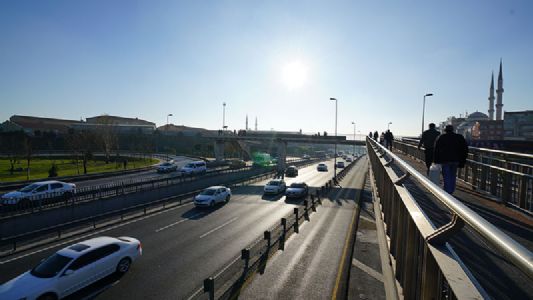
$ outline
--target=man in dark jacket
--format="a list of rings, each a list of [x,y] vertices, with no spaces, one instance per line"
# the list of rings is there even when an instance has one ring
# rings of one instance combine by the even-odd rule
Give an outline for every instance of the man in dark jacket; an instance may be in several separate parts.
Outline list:
[[[385,143],[385,147],[392,151],[392,143],[394,139],[394,137],[391,131],[389,130],[387,130],[384,136]]]
[[[454,129],[452,125],[447,125],[445,129],[445,134],[440,135],[436,140],[435,145],[434,158],[434,162],[442,165],[442,172],[444,183],[444,190],[450,194],[452,194],[455,190],[457,168],[463,168],[466,162],[468,151],[467,143],[462,135],[454,133]]]
[[[427,174],[429,174],[429,169],[433,161],[433,156],[435,144],[435,141],[440,134],[435,128],[435,124],[434,123],[430,123],[429,125],[429,129],[423,132],[423,133],[420,140],[418,145],[418,149],[420,149],[423,144],[424,148],[425,156],[425,161],[427,169]]]

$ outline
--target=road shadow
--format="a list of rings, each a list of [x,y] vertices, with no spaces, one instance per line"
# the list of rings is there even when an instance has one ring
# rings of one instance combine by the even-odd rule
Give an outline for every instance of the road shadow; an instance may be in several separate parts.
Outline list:
[[[282,193],[276,194],[263,194],[261,198],[262,200],[271,201],[277,201],[281,199],[284,195],[283,191]]]
[[[191,220],[197,220],[205,217],[216,211],[224,206],[225,206],[226,203],[219,203],[212,207],[193,207],[182,214],[181,217],[184,218]]]

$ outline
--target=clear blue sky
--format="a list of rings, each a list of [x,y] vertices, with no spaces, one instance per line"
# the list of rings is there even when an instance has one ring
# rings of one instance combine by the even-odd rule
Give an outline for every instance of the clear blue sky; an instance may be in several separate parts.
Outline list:
[[[260,129],[323,131],[334,132],[334,104],[329,97],[339,98],[339,133],[353,133],[352,120],[365,135],[370,130],[384,130],[389,120],[394,133],[406,135],[420,132],[423,93],[432,92],[436,95],[427,101],[426,121],[440,121],[451,115],[479,110],[486,113],[491,70],[497,72],[500,56],[504,64],[504,111],[533,110],[533,1],[521,1],[269,1],[26,1],[0,1],[0,122],[14,114],[79,119],[105,113],[146,119],[161,125],[166,122],[166,114],[173,113],[171,123],[215,129],[222,126],[222,102],[226,101],[226,123],[230,129],[244,128],[245,114],[249,114],[251,128],[257,115]]]

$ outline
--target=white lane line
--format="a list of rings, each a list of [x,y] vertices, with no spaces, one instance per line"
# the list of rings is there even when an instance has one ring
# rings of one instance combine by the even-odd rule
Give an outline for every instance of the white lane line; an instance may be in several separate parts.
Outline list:
[[[234,218],[213,229],[207,232],[200,236],[200,238],[203,238],[208,235],[214,232],[231,223],[238,219],[238,217],[234,217]]]
[[[375,279],[381,282],[383,282],[383,275],[372,268],[368,266],[360,261],[354,258],[352,261],[352,265],[360,269]]]
[[[28,253],[5,260],[0,261],[0,265],[1,265],[33,255],[57,247],[87,238],[88,237],[92,236],[133,223],[135,223],[152,217],[184,207],[190,205],[195,204],[191,202],[168,209],[160,211],[155,213],[149,214],[143,217],[134,219],[130,221],[120,223],[107,228],[104,228],[100,230],[94,231],[84,235],[74,237],[58,243]]]
[[[175,222],[163,227],[156,229],[155,232],[159,232],[166,229],[174,226],[184,222],[186,221],[190,221],[190,220],[203,215],[206,213],[202,212],[200,213],[198,213],[192,216],[187,219],[185,219]]]

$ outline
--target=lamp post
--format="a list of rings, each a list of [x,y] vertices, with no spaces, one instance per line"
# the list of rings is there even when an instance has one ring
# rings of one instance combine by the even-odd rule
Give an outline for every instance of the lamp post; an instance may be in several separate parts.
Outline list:
[[[337,134],[337,120],[338,102],[336,98],[330,98],[330,101],[335,101],[335,133],[334,156],[334,177],[335,181],[337,177],[337,171],[336,173],[337,167],[336,161],[337,153],[337,142],[336,138]]]
[[[223,102],[223,124],[222,129],[223,127],[223,132],[224,132],[226,128],[225,123],[225,110],[226,104],[227,103]]]
[[[389,130],[390,129],[390,125],[393,123],[391,122],[390,121],[387,125],[387,130]]]
[[[425,107],[425,103],[426,97],[434,96],[433,95],[433,93],[428,93],[423,96],[423,106],[422,119],[422,123],[421,134],[423,133],[424,129],[424,123]]]
[[[168,114],[167,117],[166,130],[168,130],[169,122],[169,117],[174,115],[172,114]]]
[[[354,138],[353,155],[355,155],[355,151],[356,147],[355,143],[356,139],[356,124],[353,120],[352,123],[354,126]]]

